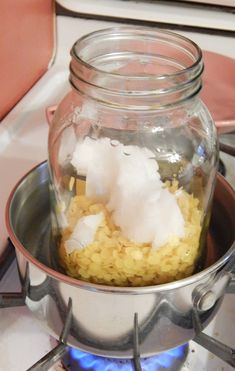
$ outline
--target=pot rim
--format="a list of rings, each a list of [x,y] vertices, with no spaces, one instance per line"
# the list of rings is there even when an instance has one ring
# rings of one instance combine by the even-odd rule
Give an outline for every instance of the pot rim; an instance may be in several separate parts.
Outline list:
[[[45,166],[48,161],[44,161],[31,168],[26,174],[21,177],[12,190],[8,198],[5,211],[5,221],[9,237],[17,251],[25,257],[27,261],[31,263],[49,276],[59,281],[61,281],[69,285],[78,287],[85,290],[108,293],[127,294],[137,294],[135,295],[145,294],[168,291],[187,286],[193,283],[198,282],[227,263],[230,257],[235,254],[235,241],[225,254],[213,264],[205,269],[186,278],[168,283],[156,285],[136,287],[126,287],[110,286],[92,283],[73,278],[57,271],[45,265],[30,254],[17,238],[11,223],[10,212],[16,191],[29,175],[41,167]],[[229,192],[235,199],[235,192],[231,186],[221,174],[217,173],[217,176]]]

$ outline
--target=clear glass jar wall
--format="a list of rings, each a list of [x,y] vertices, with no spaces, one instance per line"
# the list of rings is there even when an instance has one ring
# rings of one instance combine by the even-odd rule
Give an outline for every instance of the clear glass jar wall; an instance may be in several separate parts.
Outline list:
[[[200,48],[190,40],[171,32],[133,27],[122,27],[100,31],[87,35],[76,42],[71,50],[70,79],[72,89],[57,108],[49,134],[49,166],[51,177],[51,190],[53,229],[57,241],[60,264],[68,275],[91,282],[117,286],[137,286],[152,285],[174,281],[190,275],[202,266],[205,256],[205,237],[207,231],[217,166],[217,142],[215,128],[210,115],[198,96],[202,82],[203,63]]]

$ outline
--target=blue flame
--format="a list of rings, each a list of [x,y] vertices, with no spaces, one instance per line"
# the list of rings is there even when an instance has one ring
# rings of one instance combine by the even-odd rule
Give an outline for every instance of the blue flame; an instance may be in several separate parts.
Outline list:
[[[133,371],[133,366],[132,361],[128,359],[120,359],[106,358],[86,353],[77,349],[71,348],[69,350],[69,354],[72,360],[76,362],[80,369],[86,371]],[[141,366],[143,371],[156,371],[171,368],[175,361],[178,360],[184,359],[186,351],[187,345],[183,345],[152,357],[146,358],[141,359]]]

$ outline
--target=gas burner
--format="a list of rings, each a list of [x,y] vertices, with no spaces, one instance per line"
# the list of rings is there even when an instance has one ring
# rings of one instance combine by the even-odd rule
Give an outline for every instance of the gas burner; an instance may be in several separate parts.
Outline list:
[[[129,359],[122,359],[106,358],[98,356],[83,352],[77,349],[69,348],[68,352],[63,359],[63,363],[68,370],[75,371],[133,371],[133,360]],[[142,358],[140,362],[142,371],[157,371],[172,370],[176,371],[180,370],[187,356],[188,350],[188,345],[186,344],[179,347],[175,348],[163,353],[150,357],[146,358]]]

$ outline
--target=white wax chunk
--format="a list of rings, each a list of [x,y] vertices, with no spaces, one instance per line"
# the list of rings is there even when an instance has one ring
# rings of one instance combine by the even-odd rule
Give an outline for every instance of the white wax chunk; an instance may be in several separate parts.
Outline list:
[[[82,170],[86,178],[86,196],[105,202],[108,209],[112,214],[113,222],[120,227],[124,236],[135,242],[142,243],[151,243],[154,248],[161,246],[168,241],[170,237],[182,237],[184,234],[184,220],[180,209],[177,203],[176,197],[165,188],[158,171],[158,165],[153,152],[148,149],[132,145],[124,145],[117,141],[113,142],[108,138],[103,138],[96,140],[91,139],[87,137],[83,141],[78,143],[73,156],[72,163],[80,175]]]
[[[71,253],[75,250],[78,249],[78,250],[83,248],[93,242],[97,229],[102,221],[104,217],[103,213],[101,211],[100,213],[92,215],[85,216],[79,219],[70,238],[70,239],[65,242],[65,246],[66,252],[70,254]]]

